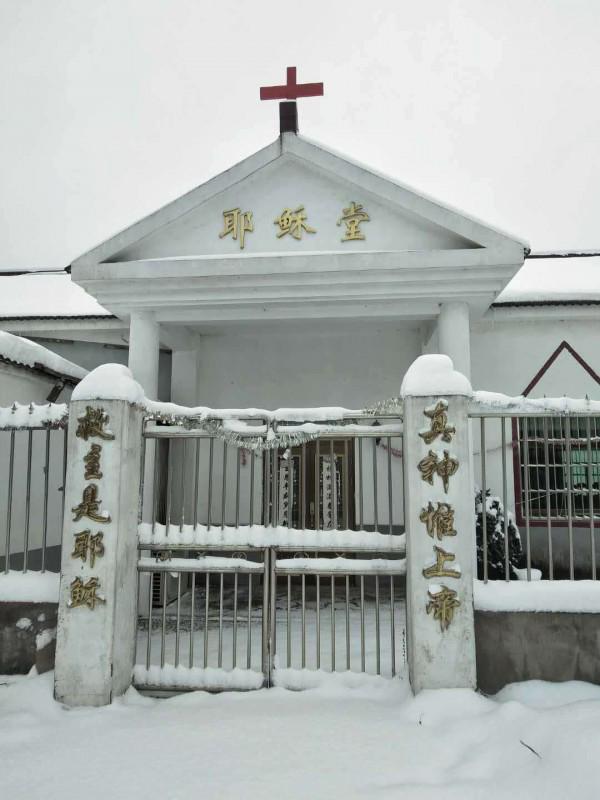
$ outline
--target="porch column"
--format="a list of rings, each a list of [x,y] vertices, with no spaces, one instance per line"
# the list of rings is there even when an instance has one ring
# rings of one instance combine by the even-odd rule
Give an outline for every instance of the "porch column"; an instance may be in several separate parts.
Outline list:
[[[154,400],[158,399],[158,379],[160,344],[159,339],[160,325],[156,320],[152,312],[142,311],[132,312],[130,319],[129,352],[128,366],[135,380],[143,387],[146,398]],[[145,454],[144,481],[143,519],[148,522],[153,507],[154,481],[154,468],[156,452],[155,442],[151,440],[147,442]]]
[[[470,338],[469,307],[466,302],[449,302],[441,304],[437,327],[438,331],[438,342],[439,352],[450,357],[456,370],[470,379],[471,371]]]
[[[171,482],[171,520],[173,524],[188,524],[193,521],[194,511],[193,505],[194,491],[196,446],[193,439],[186,442],[171,442],[170,455],[170,464],[173,478]],[[198,350],[177,350],[173,349],[172,353],[171,394],[171,402],[182,406],[191,407],[199,405],[198,392]]]
[[[160,345],[159,340],[160,325],[155,319],[151,311],[131,312],[130,323],[129,348],[129,356],[128,365],[136,381],[142,385],[147,398],[156,400],[158,392],[158,374]]]

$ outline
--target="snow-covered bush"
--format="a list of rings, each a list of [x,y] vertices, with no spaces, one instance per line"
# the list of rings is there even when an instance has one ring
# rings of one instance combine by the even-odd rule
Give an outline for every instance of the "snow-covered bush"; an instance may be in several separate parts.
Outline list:
[[[505,535],[504,531],[505,519],[504,507],[499,497],[490,495],[490,490],[486,490],[485,504],[486,508],[486,530],[488,574],[488,579],[505,579]],[[516,571],[521,565],[522,557],[521,539],[512,514],[508,511],[508,556],[510,575],[511,579],[518,579]],[[477,565],[478,578],[483,579],[483,514],[482,491],[478,490],[475,496]]]

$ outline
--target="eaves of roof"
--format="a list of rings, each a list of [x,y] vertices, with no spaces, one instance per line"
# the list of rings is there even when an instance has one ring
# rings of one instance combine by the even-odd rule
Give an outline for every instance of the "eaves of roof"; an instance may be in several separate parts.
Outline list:
[[[38,315],[4,316],[0,315],[0,320],[11,321],[44,320],[81,320],[85,319],[94,320],[100,320],[117,319],[116,315],[110,314],[88,315],[82,314],[84,315]]]
[[[600,299],[559,299],[555,300],[547,300],[529,301],[525,300],[521,301],[516,301],[496,302],[491,305],[492,308],[531,307],[573,306],[593,306],[600,305]]]
[[[75,386],[79,383],[79,379],[67,374],[53,370],[38,362],[32,366],[0,355],[0,363],[4,363],[14,367],[21,368],[42,376],[63,382],[72,386]]]

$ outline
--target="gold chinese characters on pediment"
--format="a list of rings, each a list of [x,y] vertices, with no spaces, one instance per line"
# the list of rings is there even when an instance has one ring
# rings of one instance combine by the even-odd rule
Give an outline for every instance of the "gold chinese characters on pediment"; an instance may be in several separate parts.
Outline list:
[[[275,235],[277,239],[289,236],[298,241],[302,240],[305,234],[317,234],[318,230],[309,221],[309,212],[302,203],[301,205],[285,207],[273,221],[277,228]],[[222,211],[222,230],[218,233],[219,240],[230,236],[233,241],[238,242],[240,249],[244,249],[246,234],[254,233],[255,229],[254,215],[252,210],[243,211],[240,206],[232,209]],[[341,238],[341,242],[362,241],[366,239],[362,224],[370,221],[370,216],[362,204],[352,200],[347,207],[342,208],[336,223],[338,227],[344,226],[344,234]]]

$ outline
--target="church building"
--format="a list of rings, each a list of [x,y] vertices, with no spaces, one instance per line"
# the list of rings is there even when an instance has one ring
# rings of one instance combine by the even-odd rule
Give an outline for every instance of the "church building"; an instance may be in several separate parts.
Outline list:
[[[577,258],[553,258],[532,251],[528,243],[355,162],[299,134],[296,98],[323,93],[322,84],[297,84],[295,68],[288,68],[286,85],[261,89],[261,99],[279,99],[280,133],[274,142],[77,258],[64,273],[39,273],[0,277],[0,329],[33,339],[88,371],[105,362],[127,363],[148,397],[191,407],[233,408],[340,407],[359,410],[397,394],[410,363],[424,353],[446,353],[476,389],[533,397],[600,397],[600,257],[584,252]]]

